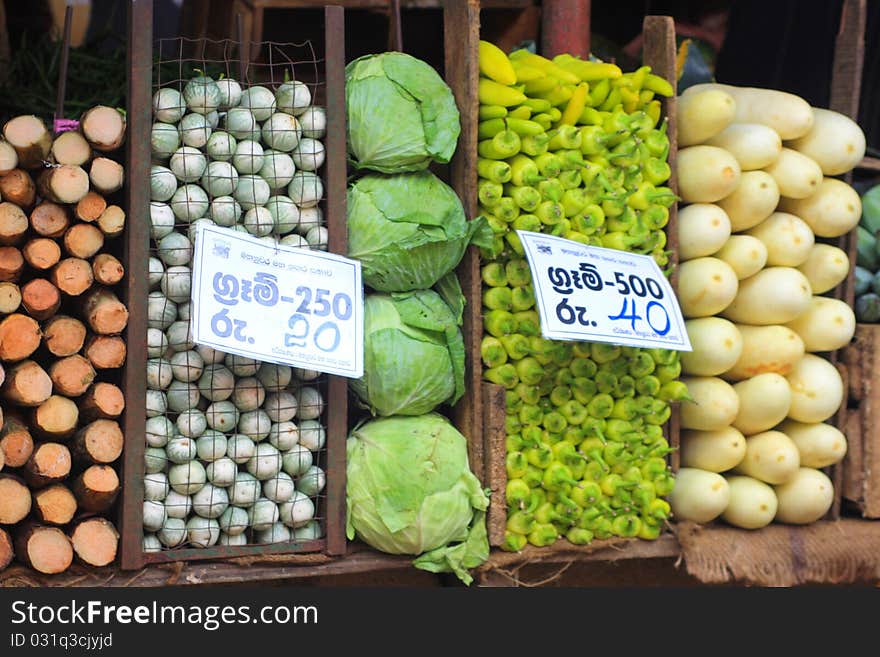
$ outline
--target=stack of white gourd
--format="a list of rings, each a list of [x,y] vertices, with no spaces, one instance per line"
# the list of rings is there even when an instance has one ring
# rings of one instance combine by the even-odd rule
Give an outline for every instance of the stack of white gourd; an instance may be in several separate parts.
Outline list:
[[[324,250],[329,239],[319,204],[324,192],[318,171],[325,160],[322,138],[326,127],[325,109],[313,105],[310,89],[300,81],[285,82],[273,90],[259,84],[243,89],[235,79],[197,76],[177,88],[160,88],[153,97],[151,196],[151,254],[149,264],[147,404],[143,525],[145,552],[182,547],[234,546],[308,540],[321,537],[324,531],[316,517],[316,497],[327,483],[324,471],[317,464],[317,454],[325,447],[326,433],[321,421],[326,404],[317,386],[319,372],[247,359],[194,344],[190,326],[191,267],[196,226],[203,223],[225,226],[270,242]]]
[[[859,195],[837,176],[849,172],[864,155],[865,137],[858,125],[837,112],[814,108],[797,96],[775,90],[705,84],[688,88],[679,99],[678,131],[680,148],[677,166],[679,193],[685,204],[679,214],[680,279],[678,293],[694,352],[682,354],[683,375],[694,402],[681,404],[681,466],[670,502],[676,518],[705,524],[719,517],[737,527],[757,529],[773,521],[806,525],[825,516],[833,502],[833,483],[820,469],[841,461],[847,450],[846,436],[829,423],[844,399],[844,386],[838,370],[824,355],[848,344],[855,330],[854,312],[845,302],[824,295],[846,279],[850,265],[846,252],[825,241],[845,235],[857,225],[862,210]]]

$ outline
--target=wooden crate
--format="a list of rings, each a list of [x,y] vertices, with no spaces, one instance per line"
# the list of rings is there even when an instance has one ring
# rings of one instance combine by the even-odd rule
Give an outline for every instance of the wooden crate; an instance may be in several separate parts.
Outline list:
[[[470,246],[457,271],[468,302],[465,313],[464,331],[466,352],[466,385],[469,392],[454,408],[455,424],[468,439],[470,466],[492,494],[488,516],[489,544],[497,547],[503,543],[507,512],[505,494],[507,478],[505,469],[506,405],[504,388],[483,381],[480,347],[483,334],[481,297],[480,254],[477,248]],[[478,80],[479,2],[475,0],[448,0],[445,6],[444,21],[446,28],[446,78],[456,98],[462,119],[462,132],[452,165],[452,185],[460,197],[469,216],[477,215],[477,177],[476,173],[478,110],[476,101]],[[645,63],[675,85],[675,49],[673,21],[670,17],[648,16],[645,20]],[[675,190],[675,97],[663,101],[664,116],[669,117],[670,157],[673,175],[668,184]],[[669,248],[674,252],[677,226],[675,206],[672,206],[667,228]],[[668,435],[671,445],[678,445],[677,417],[673,417]],[[573,548],[565,541],[557,541],[567,549]]]
[[[505,418],[506,414],[505,392],[502,387],[482,381],[479,346],[482,336],[480,267],[478,250],[471,248],[460,267],[459,274],[470,302],[466,338],[469,395],[456,407],[457,425],[469,437],[471,466],[492,493],[488,524],[491,545],[498,546],[503,541],[506,518]],[[477,206],[475,165],[477,110],[474,102],[478,72],[475,65],[469,66],[469,60],[476,60],[475,45],[480,30],[462,30],[460,26],[478,17],[478,3],[471,2],[448,2],[446,26],[459,25],[454,36],[447,35],[447,79],[459,100],[463,126],[463,140],[453,165],[453,182],[470,215],[475,215]],[[843,4],[840,30],[837,37],[833,70],[831,108],[853,117],[857,110],[865,25],[865,0],[846,0]],[[675,27],[670,18],[651,16],[645,18],[644,62],[675,83]],[[835,485],[835,500],[828,519],[840,517],[844,467],[836,466],[827,470]],[[679,416],[675,412],[667,426],[667,437],[673,447],[679,446]],[[853,284],[851,275],[830,294],[851,303]],[[834,242],[855,260],[855,239],[849,233]],[[846,383],[848,376],[839,351],[824,355],[838,368]],[[670,119],[670,129],[675,127],[675,98],[664,102],[664,112]],[[847,421],[847,414],[843,407],[830,422],[844,431]],[[676,221],[672,212],[668,229],[670,248],[675,251]],[[673,147],[669,155],[674,173],[675,141],[674,130],[669,130]],[[679,467],[678,456],[675,451],[670,457],[670,464],[674,471]],[[452,58],[448,49],[454,45],[456,56]],[[677,189],[674,177],[669,184],[673,189]]]
[[[130,136],[128,201],[131,216],[140,217],[128,234],[126,245],[126,264],[129,269],[128,300],[132,310],[128,336],[129,352],[126,375],[128,406],[125,421],[126,438],[122,510],[122,568],[135,570],[147,564],[172,561],[286,555],[285,563],[314,563],[314,552],[340,556],[346,552],[344,529],[345,482],[345,440],[347,436],[347,378],[321,375],[319,384],[327,404],[322,419],[327,431],[326,447],[317,456],[316,461],[327,473],[327,486],[318,496],[317,518],[321,519],[325,537],[315,540],[266,545],[216,546],[203,549],[181,548],[145,553],[142,548],[145,399],[147,264],[150,253],[149,222],[149,190],[151,98],[156,86],[182,86],[184,74],[162,79],[162,69],[153,66],[152,2],[133,0],[133,20],[138,29],[132,30],[130,49],[129,116]],[[322,171],[325,195],[321,203],[329,233],[328,251],[344,254],[348,251],[345,223],[346,165],[344,81],[344,15],[341,7],[325,7],[322,35],[326,48],[323,58],[317,58],[309,42],[298,44],[252,44],[239,39],[211,43],[211,49],[205,40],[177,39],[157,43],[159,58],[182,72],[186,66],[205,70],[206,63],[225,67],[224,73],[248,84],[283,81],[283,70],[292,67],[310,87],[316,102],[327,107],[326,161]],[[255,45],[267,46],[268,59],[252,61],[246,56]],[[205,54],[209,50],[223,52],[221,60],[210,61]],[[283,53],[293,50],[293,58]],[[244,60],[236,54],[245,52]]]

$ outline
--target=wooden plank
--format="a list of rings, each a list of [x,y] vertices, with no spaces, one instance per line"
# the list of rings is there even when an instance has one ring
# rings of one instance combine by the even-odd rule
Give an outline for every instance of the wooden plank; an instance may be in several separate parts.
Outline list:
[[[854,120],[858,119],[862,78],[864,62],[864,44],[866,24],[866,0],[843,0],[839,30],[836,38],[832,69],[829,108],[844,114]],[[847,252],[851,263],[850,274],[835,290],[834,296],[847,302],[850,306],[854,306],[854,279],[853,272],[857,256],[856,247],[857,243],[855,230],[838,239],[838,246]],[[847,183],[852,183],[852,172],[843,177]]]
[[[142,567],[142,514],[145,440],[146,356],[147,297],[148,293],[149,221],[130,221],[125,229],[124,260],[126,272],[124,300],[129,310],[129,320],[125,336],[128,345],[126,363],[123,374],[126,405],[122,421],[125,438],[121,478],[124,483],[118,524],[121,536],[120,559],[123,569],[134,569]],[[153,4],[151,0],[131,0],[128,7],[128,93],[126,155],[126,210],[129,217],[149,217],[149,189],[146,183],[149,179],[152,81],[152,42]]]
[[[490,546],[501,546],[504,541],[507,518],[506,489],[507,480],[506,463],[506,390],[501,386],[489,383],[482,383],[484,418],[483,424],[486,474],[485,485],[491,489],[490,505],[487,516],[487,528]]]
[[[844,480],[842,494],[843,498],[857,505],[861,504],[864,481],[864,470],[862,456],[863,445],[861,432],[862,426],[862,408],[849,409],[845,433],[847,441],[847,452],[843,464]]]
[[[858,116],[864,59],[864,52],[866,17],[866,0],[844,0],[841,9],[841,17],[834,52],[830,92],[830,109],[844,114],[854,119]]]
[[[665,78],[677,93],[675,30],[673,18],[666,16],[646,16],[643,22],[643,64],[651,66],[652,72]],[[670,144],[668,160],[672,175],[667,184],[677,195],[678,189],[676,165],[677,153],[677,97],[673,96],[661,100],[662,115],[667,119],[667,133]],[[673,289],[677,290],[678,280],[678,251],[677,204],[673,204],[669,209],[669,220],[666,227],[667,241],[667,250],[671,252],[669,264],[672,268],[670,279]],[[680,415],[679,408],[676,404],[672,410],[672,414],[665,428],[667,439],[671,447],[676,448],[669,456],[670,465],[674,472],[680,467],[680,457],[678,449],[680,442]]]
[[[344,10],[339,6],[325,8],[326,79],[328,130],[326,140],[327,148],[326,177],[329,250],[343,255],[347,254],[346,198],[346,126],[344,86],[345,74],[345,32]],[[345,529],[346,443],[348,428],[348,379],[331,375],[328,386],[328,397],[333,408],[327,415],[327,463],[328,469],[326,511],[327,552],[333,555],[344,554],[346,549]]]
[[[461,132],[451,166],[451,185],[461,199],[467,216],[477,216],[477,175],[476,171],[478,108],[476,103],[479,74],[478,62],[479,22],[480,5],[478,0],[445,0],[443,16],[444,26],[445,78],[453,92],[461,116]],[[454,407],[454,420],[457,428],[467,437],[470,467],[482,482],[486,481],[484,466],[482,419],[482,371],[480,355],[480,342],[482,334],[480,261],[478,248],[470,246],[456,271],[467,301],[462,326],[465,343],[466,355],[465,387],[468,392]]]
[[[30,569],[15,565],[0,573],[0,586],[35,587],[157,587],[175,585],[201,585],[251,583],[291,578],[296,579],[362,573],[389,570],[412,569],[412,557],[387,555],[359,546],[358,551],[343,558],[333,558],[319,554],[301,556],[312,557],[313,563],[290,564],[282,560],[272,561],[270,556],[263,562],[253,559],[243,559],[236,561],[186,562],[153,564],[134,572],[114,567],[100,568],[85,568],[77,564],[63,574],[54,576],[42,576]]]
[[[864,378],[863,383],[864,396],[861,404],[862,470],[863,474],[862,497],[862,513],[864,517],[875,518],[880,517],[880,426],[876,425],[880,417],[880,388],[877,384],[876,372],[880,371],[880,325],[859,325]]]
[[[832,70],[829,107],[857,121],[864,59],[864,43],[866,20],[866,0],[843,0],[839,28],[836,38]],[[847,252],[851,265],[848,277],[833,290],[833,296],[844,301],[852,307],[855,299],[854,267],[857,259],[857,246],[856,231],[851,232],[837,239],[837,246]],[[829,516],[833,520],[840,517],[842,502],[843,474],[841,465],[830,467],[830,473],[835,489],[834,501]],[[847,420],[845,405],[834,416],[833,425],[845,431]],[[837,365],[841,355],[838,351],[829,354],[831,361]],[[844,180],[851,185],[853,177],[851,172],[844,176]]]
[[[323,551],[327,542],[322,539],[293,544],[283,543],[260,545],[228,546],[215,545],[203,548],[179,548],[154,552],[144,553],[143,560],[145,564],[153,564],[177,562],[183,561],[192,562],[211,560],[224,560],[238,557],[254,559],[266,558],[270,560],[274,555],[283,555],[285,562],[309,564],[314,561],[314,555],[310,553]]]
[[[519,552],[509,552],[497,551],[492,553],[488,561],[478,568],[478,572],[489,572],[499,568],[507,568],[521,564],[556,563],[571,561],[582,562],[607,561],[615,561],[631,559],[666,558],[678,556],[680,551],[677,540],[673,534],[663,534],[657,540],[649,541],[638,539],[618,539],[598,540],[586,546],[575,546],[564,540],[559,540],[551,546],[539,548],[529,545]]]

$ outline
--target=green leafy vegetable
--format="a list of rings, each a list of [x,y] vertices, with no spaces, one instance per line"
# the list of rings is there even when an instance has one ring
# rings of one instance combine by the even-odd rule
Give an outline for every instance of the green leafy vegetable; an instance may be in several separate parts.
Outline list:
[[[373,294],[366,297],[364,307],[364,377],[350,382],[351,389],[375,415],[418,415],[432,411],[443,402],[455,403],[464,393],[464,345],[455,311],[433,290],[396,294]]]
[[[416,567],[432,572],[453,572],[467,585],[473,580],[467,569],[476,567],[488,558],[489,548],[484,520],[489,498],[469,468],[466,439],[442,415],[430,413],[419,417],[397,417],[374,419],[355,428],[347,440],[347,516],[346,531],[349,539],[357,537],[373,547],[387,553],[420,555],[413,562]]]
[[[348,189],[348,228],[349,256],[361,260],[364,283],[378,291],[399,292],[430,288],[442,277],[458,265],[468,245],[491,246],[492,231],[482,216],[468,223],[460,200],[451,188],[428,171],[392,176],[367,175]]]
[[[348,149],[355,168],[391,173],[425,170],[433,160],[444,164],[452,158],[460,132],[459,114],[452,92],[435,70],[425,62],[400,52],[387,52],[381,54],[364,56],[349,63],[346,68],[346,103],[348,123]]]

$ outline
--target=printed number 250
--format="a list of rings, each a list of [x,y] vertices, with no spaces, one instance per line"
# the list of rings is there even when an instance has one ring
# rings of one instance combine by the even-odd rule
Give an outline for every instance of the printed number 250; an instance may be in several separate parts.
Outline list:
[[[352,302],[350,296],[341,292],[333,295],[332,300],[328,300],[331,291],[324,289],[317,289],[312,300],[312,289],[305,286],[299,286],[296,290],[296,295],[303,299],[297,309],[297,313],[312,314],[319,317],[328,316],[332,313],[338,319],[343,321],[349,319],[352,313]],[[314,305],[314,309],[309,306]]]

